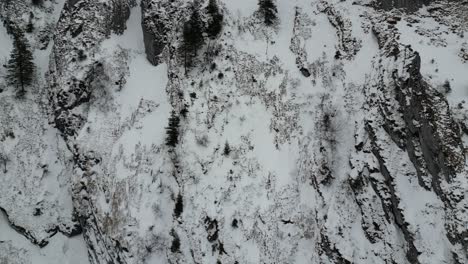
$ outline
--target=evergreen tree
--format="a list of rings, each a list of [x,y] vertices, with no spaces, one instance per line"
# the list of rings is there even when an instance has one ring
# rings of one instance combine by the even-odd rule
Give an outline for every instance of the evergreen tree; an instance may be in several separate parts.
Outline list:
[[[32,0],[32,4],[35,5],[42,5],[43,4],[43,0]]]
[[[180,245],[181,247],[180,239],[178,235],[174,229],[171,229],[170,234],[173,238],[170,250],[171,250],[172,253],[175,253],[180,252]]]
[[[224,156],[228,156],[230,154],[231,150],[231,149],[229,144],[226,140],[224,148],[223,153]]]
[[[167,138],[166,139],[166,145],[173,147],[175,147],[178,143],[179,131],[179,127],[180,119],[175,113],[175,111],[173,111],[170,118],[169,119],[169,123],[168,127],[166,127]]]
[[[259,0],[259,4],[258,2],[260,14],[262,15],[264,19],[264,23],[268,26],[272,26],[276,23],[278,19],[277,14],[278,13],[276,5],[273,0]]]
[[[7,168],[7,164],[9,160],[8,156],[3,146],[0,146],[0,167],[3,167],[3,173],[7,173],[8,172]]]
[[[33,60],[33,55],[28,41],[25,37],[23,32],[19,29],[14,29],[14,46],[7,64],[6,66],[7,70],[7,74],[6,78],[9,85],[13,85],[20,89],[19,93],[24,95],[25,91],[24,88],[32,83],[35,70],[35,66]]]
[[[34,15],[31,11],[30,13],[29,17],[29,21],[26,28],[26,32],[28,33],[32,33],[34,30],[34,22],[33,24]]]
[[[208,36],[212,39],[216,38],[222,30],[224,17],[222,13],[220,12],[219,7],[217,3],[217,0],[209,0],[209,2],[207,8],[207,12],[210,17],[207,28],[207,32]]]
[[[183,34],[183,40],[181,46],[181,53],[183,57],[184,61],[184,65],[187,73],[187,68],[192,66],[194,58],[197,56],[197,52],[203,44],[204,40],[203,35],[203,25],[200,14],[200,5],[198,1],[195,1],[191,6],[191,14],[189,19],[184,23]]]

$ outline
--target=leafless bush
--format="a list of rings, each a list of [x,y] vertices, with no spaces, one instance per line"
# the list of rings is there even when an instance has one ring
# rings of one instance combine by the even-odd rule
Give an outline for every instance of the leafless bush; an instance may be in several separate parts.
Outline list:
[[[201,146],[203,147],[207,147],[209,143],[209,139],[207,135],[205,134],[198,136],[197,134],[196,139],[196,143]]]

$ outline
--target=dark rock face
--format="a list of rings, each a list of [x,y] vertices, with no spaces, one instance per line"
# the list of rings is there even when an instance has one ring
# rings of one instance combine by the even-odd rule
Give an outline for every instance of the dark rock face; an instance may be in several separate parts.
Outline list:
[[[85,1],[70,1],[66,3],[57,26],[54,39],[53,58],[50,63],[49,84],[51,89],[50,100],[54,107],[53,113],[56,125],[66,138],[73,137],[86,120],[84,111],[79,107],[89,101],[98,80],[103,73],[103,65],[98,61],[88,60],[84,50],[92,56],[97,50],[98,44],[112,33],[121,34],[125,29],[126,22],[130,15],[130,8],[135,5],[135,0],[115,0],[102,3]],[[83,72],[82,76],[79,80],[74,76],[77,71]],[[81,23],[74,23],[77,19]],[[75,48],[80,46],[82,49]]]
[[[74,6],[76,3],[80,1],[81,0],[68,0],[67,4],[70,6]]]
[[[384,211],[385,209],[387,215],[391,215],[395,222],[395,223],[401,230],[407,243],[407,247],[406,256],[410,263],[420,263],[418,257],[419,253],[414,244],[415,239],[413,233],[408,229],[408,225],[402,212],[400,208],[400,200],[397,195],[394,186],[395,185],[394,178],[391,174],[386,166],[386,162],[385,158],[381,156],[380,152],[382,149],[377,142],[378,140],[374,132],[371,127],[367,127],[368,131],[371,137],[372,147],[372,151],[375,157],[377,158],[379,166],[379,170],[384,177],[387,190],[386,194],[388,203],[391,206],[384,206]],[[382,194],[381,197],[385,197]]]
[[[135,5],[137,3],[133,0],[114,0],[113,2],[111,15],[112,19],[110,20],[111,24],[110,25],[113,31],[117,34],[122,34],[126,28],[126,23],[130,15],[130,11],[131,7]]]
[[[90,196],[95,190],[93,184],[94,174],[90,172],[101,161],[87,153],[83,153],[75,143],[75,139],[78,133],[87,121],[87,109],[94,94],[103,88],[100,79],[105,78],[105,67],[100,60],[95,59],[100,44],[113,33],[122,34],[126,28],[126,22],[130,15],[130,10],[135,4],[135,0],[114,0],[105,2],[91,1],[70,1],[66,3],[56,28],[53,51],[49,67],[48,82],[50,91],[49,100],[52,107],[51,116],[54,121],[55,126],[61,133],[67,144],[69,149],[73,152],[75,165],[78,175],[81,179],[72,186],[72,196],[74,205],[84,238],[87,243],[89,256],[91,263],[125,263],[125,246],[121,245],[119,241],[113,241],[108,235],[96,217],[94,204]],[[80,51],[75,47],[81,47]],[[88,55],[84,55],[84,49]]]
[[[177,37],[175,33],[182,27],[180,23],[184,21],[178,18],[184,15],[185,10],[183,7],[183,1],[174,1],[164,0],[162,1],[146,0],[141,1],[142,15],[142,24],[143,34],[147,59],[154,65],[159,65],[163,51],[167,48],[169,53],[174,54],[176,46],[171,45],[172,41],[176,41]]]
[[[305,68],[301,68],[300,71],[301,72],[303,76],[307,78],[311,76],[311,74],[309,70]]]
[[[373,30],[379,42],[384,57],[395,61],[395,68],[385,70],[379,69],[382,78],[388,71],[389,83],[381,82],[377,84],[377,92],[382,94],[380,98],[374,94],[369,97],[368,105],[372,108],[376,107],[380,121],[373,120],[368,122],[366,129],[371,138],[372,146],[372,152],[377,159],[380,173],[385,177],[385,193],[382,197],[390,197],[384,205],[387,215],[391,215],[402,232],[407,242],[407,259],[412,263],[419,263],[418,257],[419,251],[415,245],[415,235],[401,210],[401,201],[394,187],[397,176],[388,167],[393,160],[386,156],[388,141],[383,140],[384,136],[379,130],[383,129],[388,136],[402,153],[406,153],[415,169],[406,173],[408,177],[417,177],[418,183],[421,187],[429,191],[433,191],[445,205],[445,227],[446,235],[455,248],[466,248],[467,233],[463,227],[463,221],[460,217],[464,197],[457,194],[463,192],[460,185],[454,181],[465,173],[465,157],[459,127],[453,119],[446,99],[438,92],[423,80],[420,70],[420,59],[419,54],[408,47],[402,47],[395,40],[397,34],[381,30],[377,25]],[[466,258],[466,254],[458,251],[453,253],[454,261]],[[363,184],[353,184],[358,187]],[[360,188],[353,187],[354,191]]]
[[[381,8],[388,10],[394,8],[400,8],[405,9],[411,12],[411,11],[415,11],[417,10],[424,5],[427,5],[431,3],[431,0],[377,0],[377,5]]]
[[[445,198],[440,184],[442,180],[438,179],[441,175],[445,177],[445,181],[450,182],[452,177],[463,170],[465,159],[463,152],[463,147],[459,128],[452,118],[447,103],[441,94],[430,88],[422,79],[420,72],[420,57],[416,52],[408,67],[409,78],[399,83],[396,88],[397,98],[401,107],[401,111],[408,130],[407,134],[406,145],[413,161],[419,169],[420,175],[422,178],[422,172],[427,170],[433,177],[432,181],[432,187],[441,198]],[[417,149],[422,151],[424,163],[418,158]]]
[[[422,178],[424,174],[433,176],[430,180],[432,190],[438,195],[445,205],[449,220],[446,225],[448,238],[454,244],[459,244],[466,248],[468,244],[466,240],[468,236],[468,232],[460,226],[457,227],[458,209],[452,210],[450,208],[458,208],[458,204],[465,198],[456,190],[463,187],[452,183],[457,175],[467,173],[464,170],[465,158],[460,129],[452,117],[447,102],[443,96],[423,82],[420,72],[420,57],[416,52],[408,68],[409,78],[401,83],[401,87],[397,85],[397,97],[402,107],[403,116],[408,130],[407,146],[408,152],[416,168],[418,168],[420,183],[423,187],[429,188]],[[408,98],[411,98],[408,105]],[[452,188],[445,187],[450,185]]]
[[[321,231],[321,235],[320,240],[319,247],[323,254],[327,255],[330,260],[337,264],[351,264],[351,262],[345,259],[341,253],[329,240],[328,236],[326,235],[326,231]]]
[[[211,62],[184,76],[177,52],[181,26],[188,2],[180,0],[141,0],[142,26],[146,54],[139,48],[127,48],[105,42],[111,35],[124,33],[134,0],[68,0],[56,29],[47,82],[49,120],[66,143],[70,170],[62,174],[72,175],[69,183],[75,215],[68,226],[52,225],[40,238],[25,225],[10,223],[13,229],[41,248],[48,243],[47,237],[60,232],[68,236],[83,234],[91,263],[127,264],[152,262],[163,263],[372,263],[433,263],[430,258],[436,255],[441,263],[467,263],[468,233],[466,229],[466,182],[459,179],[467,175],[460,131],[447,102],[422,76],[420,55],[407,46],[401,45],[396,25],[405,19],[368,9],[358,17],[347,17],[348,2],[332,3],[316,1],[318,12],[310,12],[310,1],[296,1],[293,33],[289,49],[297,57],[292,70],[276,56],[266,60],[237,47],[238,37],[260,31],[252,17],[238,22],[227,11],[226,32],[218,40],[219,47]],[[164,144],[164,123],[158,118],[172,111],[181,114],[181,140],[177,148],[168,149]],[[147,70],[131,63],[144,61],[144,55],[156,68],[142,62],[161,84],[154,97],[168,98],[168,102],[152,100],[147,92],[156,90],[152,83],[133,82],[153,78],[133,73]],[[317,27],[328,28],[333,46],[318,59],[307,54],[309,46],[320,48],[323,40],[315,35]],[[277,162],[259,156],[277,150],[295,152],[291,161],[280,155]],[[382,2],[383,8],[415,8],[425,2]],[[350,65],[361,65],[362,52],[375,52],[375,59],[363,59],[363,71],[346,72]],[[152,130],[148,136],[155,141],[144,143],[145,126],[154,130],[156,122],[160,127],[162,136],[156,140]],[[229,151],[223,153],[224,139],[232,131],[240,135],[240,141],[230,143]],[[30,212],[35,220],[47,214],[47,210],[35,204]],[[374,34],[378,44],[373,51],[360,46]],[[191,139],[207,132],[206,143],[189,144]],[[364,36],[354,24],[354,19],[364,27]],[[239,129],[233,120],[238,119],[246,129]],[[290,40],[278,39],[281,49]],[[249,121],[250,115],[268,122]],[[442,241],[428,242],[428,237],[437,237]],[[436,252],[439,242],[444,253]],[[128,29],[135,30],[133,19]],[[212,64],[210,71],[202,67]]]
[[[153,65],[158,65],[160,60],[159,57],[163,51],[167,44],[167,38],[166,34],[170,29],[167,24],[167,18],[164,13],[159,13],[155,12],[154,5],[162,3],[154,3],[150,0],[146,0],[141,3],[143,19],[142,20],[142,25],[145,47],[147,58]]]

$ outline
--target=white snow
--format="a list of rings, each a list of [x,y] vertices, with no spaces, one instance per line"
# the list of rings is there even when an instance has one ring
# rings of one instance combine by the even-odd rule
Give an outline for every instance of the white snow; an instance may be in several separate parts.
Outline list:
[[[13,263],[24,264],[28,263],[41,264],[89,264],[87,256],[87,249],[82,236],[78,236],[71,238],[66,237],[60,233],[58,233],[51,239],[49,244],[45,248],[40,248],[12,229],[9,225],[3,212],[0,212],[0,263]],[[17,262],[8,262],[13,260]]]
[[[1,205],[7,212],[15,224],[26,229],[39,240],[49,237],[48,230],[61,225],[70,226],[73,208],[70,191],[71,156],[57,130],[48,125],[47,118],[43,105],[46,94],[46,88],[44,76],[48,68],[50,51],[53,44],[52,41],[46,50],[34,49],[34,60],[37,70],[35,84],[28,88],[29,92],[24,100],[17,100],[14,95],[15,89],[7,86],[7,91],[0,94],[1,105],[9,112],[3,114],[1,119],[2,128],[1,133],[5,133],[5,129],[12,129],[15,135],[15,139],[3,140],[1,148],[8,153],[10,159],[7,165],[8,173],[1,172],[3,184],[0,188]],[[10,227],[4,214],[0,212],[0,263],[15,263],[62,264],[89,264],[86,245],[81,235],[69,238],[59,232],[52,237],[46,247],[40,248]],[[53,24],[57,20],[66,0],[45,3],[48,7],[54,10],[52,14],[43,12],[43,10],[35,10],[35,16],[39,20],[36,26],[36,30],[41,30],[46,20]],[[3,65],[10,55],[12,47],[12,38],[7,34],[2,22],[0,29],[0,61]],[[36,207],[41,209],[41,215],[31,216]]]
[[[363,129],[368,114],[363,108],[363,88],[367,86],[379,51],[374,36],[362,28],[367,22],[361,15],[371,9],[341,1],[330,1],[343,17],[352,20],[351,35],[363,43],[357,54],[348,59],[334,59],[339,39],[326,14],[317,10],[318,1],[298,0],[277,0],[280,24],[276,31],[254,23],[252,16],[258,7],[257,0],[221,0],[228,11],[226,27],[219,42],[223,47],[221,54],[213,59],[217,69],[209,71],[197,66],[185,77],[177,81],[184,95],[169,102],[170,73],[179,73],[177,66],[170,64],[151,65],[146,58],[139,5],[133,8],[124,35],[113,35],[98,45],[98,51],[92,59],[103,63],[105,72],[92,88],[92,99],[84,108],[86,122],[74,142],[83,154],[100,158],[101,163],[93,168],[90,200],[96,208],[94,213],[99,221],[105,221],[105,235],[118,241],[130,250],[130,263],[138,263],[140,256],[148,263],[167,263],[169,258],[181,258],[173,263],[215,263],[218,259],[227,264],[237,260],[241,263],[325,263],[325,255],[319,256],[320,231],[328,236],[332,247],[338,249],[345,258],[355,263],[384,263],[382,256],[392,254],[397,263],[405,263],[402,231],[390,220],[385,220],[381,202],[369,182],[365,188],[365,204],[356,204],[357,195],[349,187],[349,179],[357,179],[358,169],[351,170],[350,159],[356,156],[370,166],[376,166],[372,154],[356,153],[356,128]],[[441,263],[450,257],[450,244],[445,235],[443,204],[435,194],[420,187],[413,167],[406,153],[396,146],[383,131],[378,140],[385,141],[383,154],[389,168],[404,217],[415,236],[421,263]],[[468,97],[468,64],[463,64],[456,53],[464,40],[451,35],[446,36],[448,47],[435,47],[403,22],[398,22],[402,43],[411,43],[423,59],[422,72],[432,85],[442,84],[448,77],[454,90],[448,97],[452,103]],[[28,251],[25,259],[34,259],[36,263],[87,263],[85,244],[81,235],[68,239],[59,233],[50,240],[50,245],[42,249],[35,248],[23,237],[7,226],[4,216],[0,216],[0,263],[2,248],[8,245]],[[63,163],[57,162],[48,167],[55,177],[46,177],[41,183],[38,199],[54,199],[69,214],[72,207],[66,187],[70,182],[61,171]],[[188,106],[187,118],[181,116],[180,143],[174,150],[165,145],[166,128],[173,106],[184,103]],[[44,142],[54,142],[52,147],[44,149],[38,160],[42,163],[70,158],[68,152],[55,152],[63,146],[55,130],[44,130]],[[298,55],[291,48],[296,7],[312,22],[306,26],[311,36],[301,36]],[[364,217],[383,219],[381,238],[371,244],[363,228]],[[50,45],[47,50],[34,52],[40,75],[45,74],[51,49]],[[12,42],[0,26],[0,51],[0,59],[8,55]],[[207,239],[207,218],[216,219],[219,231],[216,242]],[[180,253],[172,254],[167,250],[172,241],[170,229],[178,233],[182,243]],[[321,176],[320,165],[327,165],[334,176],[330,183],[315,183]],[[174,201],[180,193],[183,198],[183,211],[180,217],[175,218]],[[324,114],[330,114],[332,132],[323,128]],[[429,28],[438,27],[435,21],[426,18],[420,23]],[[313,76],[305,77],[297,67],[309,67]],[[227,255],[214,250],[216,243],[222,243]],[[231,153],[224,153],[225,142],[229,144]],[[25,132],[19,131],[18,138],[25,138]],[[233,219],[238,221],[238,227],[232,227]],[[118,81],[124,79],[126,84],[119,86]],[[374,179],[383,176],[375,171]],[[222,71],[224,78],[217,78]],[[370,217],[366,212],[376,213]]]
[[[432,18],[421,18],[420,23],[416,23],[410,28],[404,20],[396,25],[401,33],[401,43],[411,44],[412,48],[420,53],[421,57],[421,71],[424,77],[435,87],[443,85],[445,81],[449,81],[452,91],[447,97],[452,105],[468,99],[468,63],[464,63],[458,55],[462,44],[468,40],[467,33],[463,38],[453,34],[449,34],[450,30],[447,26],[438,23]],[[437,35],[430,38],[416,34],[415,29],[421,29],[432,30],[439,29],[435,31]],[[437,38],[441,38],[447,45],[436,45]]]
[[[0,23],[0,48],[1,46],[0,53],[0,61],[2,64],[3,66],[8,59],[10,55],[10,53],[13,47],[12,40],[10,36],[7,32],[3,24],[4,23]]]

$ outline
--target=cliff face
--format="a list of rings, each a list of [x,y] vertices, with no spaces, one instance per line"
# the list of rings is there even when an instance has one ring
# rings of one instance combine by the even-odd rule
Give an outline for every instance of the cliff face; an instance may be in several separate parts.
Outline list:
[[[427,211],[414,212],[404,199],[405,195],[413,195],[416,201],[418,192],[422,195],[432,193],[424,199],[426,209],[438,205],[444,207],[443,218],[435,221],[440,224],[439,228],[433,226],[433,232],[440,232],[452,245],[453,264],[466,262],[466,245],[462,237],[466,235],[463,226],[466,220],[459,208],[465,207],[466,202],[463,192],[463,183],[466,174],[464,149],[459,126],[453,118],[446,100],[444,96],[423,79],[421,72],[421,56],[409,47],[400,46],[395,40],[399,34],[396,30],[389,34],[384,33],[385,28],[377,26],[373,29],[383,50],[377,68],[375,80],[367,92],[369,98],[366,108],[375,114],[366,121],[366,130],[370,137],[370,150],[378,161],[378,170],[384,177],[380,184],[385,184],[378,192],[384,201],[386,216],[393,215],[396,224],[402,231],[408,247],[406,258],[413,263],[431,263],[430,252],[421,251],[420,244],[428,242],[429,238],[418,241],[416,233],[421,234],[422,225],[416,223],[419,219],[413,219],[414,215],[408,215],[407,209],[420,217],[429,217]],[[409,183],[403,182],[399,175],[412,178]],[[399,190],[399,188],[414,188],[412,193],[403,194],[409,190]],[[385,66],[390,61],[397,61],[393,67]],[[395,152],[401,157],[396,159]]]
[[[0,176],[4,183],[0,187],[0,263],[192,263],[468,263],[468,187],[466,155],[468,65],[462,54],[466,47],[468,23],[463,2],[411,2],[352,3],[337,1],[277,1],[279,17],[278,27],[269,28],[263,24],[255,1],[218,1],[225,18],[223,32],[215,41],[206,38],[193,67],[186,71],[179,50],[182,26],[189,14],[188,1],[178,0],[72,0],[43,2],[36,6],[27,1],[0,4],[0,15],[6,26],[0,30],[0,47],[10,51],[13,45],[8,33],[10,27],[27,27],[31,20],[36,27],[26,35],[33,47],[37,71],[34,83],[24,98],[15,97],[15,87],[7,86],[0,68]],[[180,118],[179,141],[175,148],[165,145],[167,123],[172,112]],[[407,8],[412,14],[390,8]],[[202,4],[202,20],[207,18]]]
[[[180,26],[181,24],[180,18],[185,16],[182,8],[183,6],[183,2],[177,1],[159,1],[145,0],[141,2],[143,36],[147,58],[153,65],[158,65],[161,61],[161,57],[165,47],[170,46],[172,38],[177,38],[170,35],[176,31],[174,26]]]

